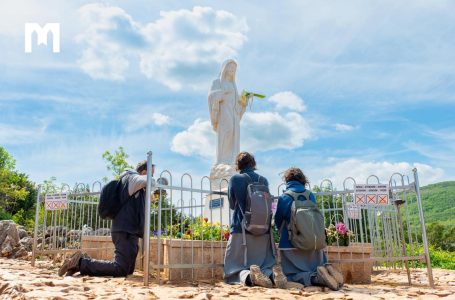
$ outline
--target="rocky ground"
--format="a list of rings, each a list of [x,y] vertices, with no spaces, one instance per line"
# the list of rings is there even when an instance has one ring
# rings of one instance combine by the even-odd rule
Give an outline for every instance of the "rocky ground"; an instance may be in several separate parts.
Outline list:
[[[0,299],[212,299],[298,299],[306,297],[310,299],[359,299],[363,300],[372,299],[455,299],[455,271],[434,269],[434,277],[436,285],[434,290],[427,286],[426,269],[413,270],[412,274],[413,286],[408,287],[406,273],[402,271],[385,270],[374,272],[371,285],[346,285],[342,290],[335,292],[325,289],[314,287],[299,289],[291,288],[287,290],[268,289],[256,287],[250,288],[239,286],[230,286],[220,282],[213,285],[208,283],[190,284],[178,284],[166,283],[161,285],[151,282],[149,287],[143,287],[142,274],[138,272],[127,278],[99,278],[80,276],[62,278],[57,276],[57,264],[49,260],[37,261],[36,267],[31,267],[30,262],[25,260],[0,258]]]

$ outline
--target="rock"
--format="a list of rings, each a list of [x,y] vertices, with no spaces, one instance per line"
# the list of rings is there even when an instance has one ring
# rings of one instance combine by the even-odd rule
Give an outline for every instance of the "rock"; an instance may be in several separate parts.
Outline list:
[[[111,232],[110,228],[99,228],[94,231],[94,235],[97,236],[110,236]]]
[[[19,239],[24,239],[22,238],[28,237],[28,234],[26,230],[22,228],[18,228]]]
[[[47,246],[48,249],[54,249],[61,248],[65,247],[66,243],[64,238],[62,237],[57,237],[51,238],[53,237],[47,237],[44,242],[45,246]]]
[[[64,226],[51,226],[47,228],[45,235],[46,238],[49,237],[56,235],[59,236],[66,236],[67,230],[68,229]]]
[[[5,257],[10,257],[14,253],[14,249],[19,245],[19,235],[18,230],[16,225],[13,221],[9,220],[0,221],[0,256]]]
[[[80,230],[70,230],[67,234],[67,240],[79,240],[82,234],[82,231]]]
[[[19,242],[22,247],[27,251],[32,251],[33,239],[29,237],[23,237]]]
[[[93,229],[90,227],[86,225],[83,225],[82,231],[82,235],[93,235]]]
[[[28,251],[22,246],[15,248],[13,252],[14,252],[13,257],[16,258],[20,258],[28,256]]]

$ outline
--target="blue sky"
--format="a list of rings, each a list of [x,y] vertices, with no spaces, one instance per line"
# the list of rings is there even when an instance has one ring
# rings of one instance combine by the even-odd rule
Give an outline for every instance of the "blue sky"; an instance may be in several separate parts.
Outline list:
[[[210,128],[207,104],[207,92],[223,61],[230,57],[238,60],[237,83],[239,88],[267,94],[267,99],[255,101],[242,120],[241,149],[255,153],[259,170],[275,186],[280,182],[279,173],[291,165],[301,167],[314,185],[328,177],[340,188],[344,177],[352,176],[361,184],[369,174],[377,174],[384,183],[395,171],[408,174],[417,166],[422,184],[455,179],[455,23],[453,17],[455,2],[449,1],[292,1],[281,3],[258,1],[33,1],[18,0],[0,2],[0,144],[17,159],[17,169],[28,174],[36,183],[55,176],[60,183],[92,182],[110,175],[101,156],[105,150],[113,151],[122,145],[129,155],[131,165],[144,158],[148,150],[153,150],[158,170],[168,169],[177,176],[187,172],[198,178],[208,174],[214,159],[215,137]],[[61,23],[61,52],[55,55],[49,47],[34,45],[32,54],[24,54],[24,26],[25,22]]]

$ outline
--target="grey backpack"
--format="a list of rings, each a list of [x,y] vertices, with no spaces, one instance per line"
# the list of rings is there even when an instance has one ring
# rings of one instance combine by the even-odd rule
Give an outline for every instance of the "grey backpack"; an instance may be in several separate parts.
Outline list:
[[[263,179],[260,175],[257,182],[253,182],[251,178],[248,174],[244,173],[248,183],[245,207],[244,212],[239,204],[240,211],[243,217],[242,224],[242,234],[244,250],[244,266],[247,262],[246,231],[253,235],[263,235],[269,232],[271,226],[272,210],[272,203],[273,199],[270,193],[267,184],[266,186]],[[275,249],[273,241],[273,236],[270,232],[273,253],[275,256]]]
[[[320,250],[326,247],[325,224],[323,215],[315,203],[310,200],[310,191],[306,189],[303,193],[298,193],[291,191],[286,191],[285,193],[292,197],[294,201],[292,202],[290,223],[288,226],[289,239],[294,247],[303,250]],[[306,199],[302,201],[300,196],[302,196]]]

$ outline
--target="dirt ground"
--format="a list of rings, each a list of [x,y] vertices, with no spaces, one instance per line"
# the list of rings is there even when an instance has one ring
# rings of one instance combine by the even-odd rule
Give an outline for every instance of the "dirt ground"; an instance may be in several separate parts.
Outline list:
[[[426,269],[413,269],[412,278],[414,285],[408,287],[406,272],[399,270],[387,270],[374,272],[371,285],[345,285],[342,290],[334,292],[324,288],[312,287],[301,289],[291,289],[284,290],[255,287],[251,288],[227,285],[221,282],[212,285],[208,283],[189,284],[178,284],[166,283],[159,285],[153,282],[146,288],[143,284],[142,274],[138,272],[127,278],[115,278],[105,277],[99,278],[83,276],[67,277],[57,277],[57,266],[50,261],[37,261],[36,267],[31,267],[30,261],[0,258],[0,299],[208,299],[212,300],[219,299],[299,299],[303,298],[314,299],[388,299],[455,299],[455,271],[438,269],[433,270],[436,287],[432,289],[428,287],[426,273]]]

